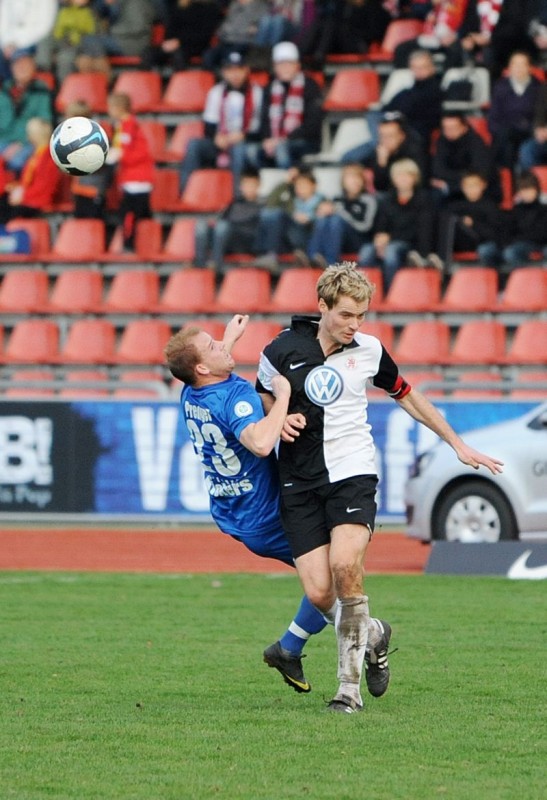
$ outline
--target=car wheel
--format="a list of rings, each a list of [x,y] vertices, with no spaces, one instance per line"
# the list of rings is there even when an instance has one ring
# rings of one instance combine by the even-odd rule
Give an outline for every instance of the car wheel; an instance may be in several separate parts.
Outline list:
[[[496,488],[480,481],[470,481],[449,489],[438,505],[432,520],[432,529],[435,539],[473,543],[484,542],[488,543],[519,538],[512,510],[504,495]]]

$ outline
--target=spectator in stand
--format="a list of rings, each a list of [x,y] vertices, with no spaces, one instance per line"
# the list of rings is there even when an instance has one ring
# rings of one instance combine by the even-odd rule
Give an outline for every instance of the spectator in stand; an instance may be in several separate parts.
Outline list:
[[[27,138],[33,149],[32,153],[22,170],[20,180],[15,183],[6,186],[7,194],[7,202],[4,206],[5,219],[0,222],[16,217],[37,217],[52,204],[54,196],[61,179],[61,173],[51,158],[49,151],[49,142],[52,131],[51,123],[47,120],[32,117],[27,123]]]
[[[302,22],[304,6],[304,0],[271,0],[268,12],[260,19],[255,44],[259,47],[272,47],[282,41],[289,40],[294,41],[300,33]]]
[[[221,273],[224,268],[224,257],[226,253],[246,253],[257,254],[259,246],[259,230],[261,203],[259,198],[260,178],[257,170],[247,169],[241,176],[238,195],[211,225],[208,220],[201,219],[197,221],[195,231],[195,266],[207,267]]]
[[[540,85],[534,111],[534,118],[531,137],[524,141],[519,148],[518,159],[518,168],[522,171],[527,171],[536,166],[547,165],[547,83],[545,82]]]
[[[434,55],[442,56],[444,60],[443,65],[445,69],[462,66],[463,60],[463,52],[460,41],[471,30],[475,28],[476,10],[475,0],[435,0],[430,11],[425,20],[423,33],[416,38],[402,42],[395,48],[394,59],[394,67],[398,69],[407,67],[409,55],[418,48],[428,50]]]
[[[391,166],[397,161],[404,159],[410,159],[417,164],[421,175],[425,177],[427,173],[427,159],[424,145],[419,135],[408,129],[404,115],[398,111],[390,111],[382,114],[378,126],[377,143],[367,143],[360,145],[344,154],[341,160],[342,164],[358,162],[373,172],[373,182],[375,190],[382,193],[391,188],[390,173]]]
[[[299,163],[303,156],[319,151],[321,143],[321,130],[323,115],[321,90],[317,83],[303,72],[300,65],[298,48],[291,42],[279,42],[272,50],[274,76],[264,90],[259,135],[260,143],[246,145],[246,159],[257,168],[271,166],[286,169]]]
[[[209,45],[212,38],[222,19],[221,7],[216,0],[179,0],[169,11],[164,38],[162,43],[150,49],[150,65],[168,65],[175,70],[187,69],[192,57],[201,57]]]
[[[41,41],[47,37],[53,27],[58,8],[57,0],[0,0],[0,83],[12,77],[11,67],[10,63],[16,55],[32,55]]]
[[[311,237],[309,241],[307,251],[311,264],[324,267],[337,262],[342,258],[343,254],[359,252],[364,245],[370,242],[378,204],[376,197],[367,192],[363,168],[358,164],[348,164],[343,167],[341,176],[342,194],[331,200],[324,200],[318,207]]]
[[[209,90],[203,115],[205,136],[189,140],[186,154],[181,166],[180,186],[183,191],[192,172],[206,166],[231,166],[234,178],[234,186],[238,186],[246,157],[246,144],[254,140],[258,142],[262,97],[262,88],[249,80],[250,76],[249,66],[244,55],[238,51],[225,52],[221,72],[222,80]]]
[[[493,137],[494,160],[498,166],[513,169],[516,165],[519,146],[532,135],[534,114],[540,88],[540,82],[531,72],[530,56],[522,51],[511,54],[508,64],[507,76],[499,78],[493,88],[488,118],[489,129]]]
[[[508,213],[507,238],[508,243],[503,250],[503,262],[512,269],[526,264],[530,262],[534,253],[538,252],[542,253],[543,259],[547,259],[547,206],[541,202],[541,192],[539,180],[536,175],[530,172],[526,172],[517,177],[515,186],[516,190],[514,206]]]
[[[80,44],[83,36],[95,34],[97,27],[97,18],[92,7],[91,0],[68,0],[59,9],[51,36],[47,37],[40,45],[40,65],[49,70],[54,66],[59,85],[66,76],[75,70],[76,59],[80,52]]]
[[[268,269],[275,274],[279,272],[278,256],[283,252],[292,251],[297,259],[302,263],[308,264],[306,251],[316,217],[318,207],[324,198],[317,190],[317,182],[312,172],[301,169],[294,179],[294,196],[292,204],[292,211],[288,213],[280,208],[276,209],[270,207],[261,214],[260,233],[260,246],[264,254],[255,261],[255,266]]]
[[[268,13],[268,6],[266,0],[231,0],[224,19],[217,31],[218,43],[206,51],[203,58],[205,67],[214,71],[222,62],[227,53],[236,50],[245,54],[255,42],[259,27],[260,20]]]
[[[110,75],[109,56],[130,56],[147,57],[147,52],[150,46],[151,30],[156,14],[153,0],[98,0],[95,6],[100,18],[108,27],[107,32],[83,36],[80,47],[81,53],[77,59],[78,69],[83,72],[92,71],[100,71]]]
[[[111,146],[107,158],[107,163],[115,167],[115,179],[122,193],[122,197],[119,211],[122,223],[124,252],[134,252],[136,224],[138,220],[151,217],[150,198],[153,186],[154,174],[154,162],[148,142],[136,117],[131,110],[131,100],[126,94],[112,93],[108,98],[108,112],[113,122],[114,127]]]
[[[20,171],[34,150],[34,146],[27,138],[27,124],[30,119],[37,117],[52,122],[52,109],[51,96],[47,85],[36,78],[36,64],[33,56],[23,53],[15,53],[11,62],[12,78],[4,82],[0,91],[0,155],[9,169],[16,172]]]
[[[501,257],[500,249],[504,234],[505,224],[503,214],[496,203],[487,194],[488,181],[486,176],[476,171],[469,171],[461,177],[461,189],[464,198],[451,201],[441,216],[439,228],[439,242],[438,251],[442,261],[449,262],[454,252],[476,251],[480,264],[487,266],[499,266]]]
[[[420,171],[416,163],[409,159],[403,159],[392,164],[389,172],[393,188],[380,201],[374,227],[373,243],[363,245],[359,253],[358,264],[365,266],[381,265],[383,270],[384,288],[388,290],[397,271],[406,263],[408,255],[412,252],[416,265],[423,266],[427,263],[438,268],[443,267],[433,253],[434,210],[429,192],[425,188],[420,188],[421,176]]]
[[[316,17],[303,36],[301,44],[301,52],[304,60],[317,69],[322,69],[329,53],[366,53],[372,43],[381,42],[391,19],[389,12],[385,9],[382,0],[316,0]]]
[[[496,201],[500,200],[499,180],[494,166],[492,149],[477,132],[472,129],[464,115],[457,112],[444,112],[441,122],[441,133],[436,144],[435,152],[432,159],[430,184],[435,190],[436,196],[444,201],[461,198],[461,179],[465,173],[472,171],[488,177],[488,193]]]

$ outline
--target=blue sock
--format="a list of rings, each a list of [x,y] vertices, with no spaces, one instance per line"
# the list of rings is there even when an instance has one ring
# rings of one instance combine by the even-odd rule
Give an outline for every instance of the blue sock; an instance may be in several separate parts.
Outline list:
[[[319,633],[327,624],[326,620],[319,610],[312,605],[307,596],[304,596],[294,619],[291,623],[288,629],[279,640],[282,647],[293,655],[300,655],[307,640],[313,634]]]

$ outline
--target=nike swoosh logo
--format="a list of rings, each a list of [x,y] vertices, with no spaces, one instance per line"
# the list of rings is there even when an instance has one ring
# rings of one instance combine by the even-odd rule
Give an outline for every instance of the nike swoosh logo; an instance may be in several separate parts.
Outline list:
[[[363,510],[359,507],[353,508],[347,507],[346,510],[347,513],[352,513],[356,511]]]
[[[292,364],[289,365],[289,369],[292,370],[293,370],[305,365],[306,363],[306,361],[302,361],[304,362],[299,362]]]
[[[547,579],[547,565],[542,565],[535,567],[528,566],[526,562],[532,553],[532,550],[526,550],[518,557],[510,567],[507,573],[507,577],[511,579]]]

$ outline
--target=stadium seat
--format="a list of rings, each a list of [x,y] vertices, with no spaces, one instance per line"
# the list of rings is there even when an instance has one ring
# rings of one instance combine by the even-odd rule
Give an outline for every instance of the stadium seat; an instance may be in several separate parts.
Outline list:
[[[442,299],[437,306],[437,310],[443,312],[476,312],[493,311],[497,304],[498,274],[496,269],[487,267],[461,267],[451,277],[449,283]]]
[[[250,267],[235,268],[229,270],[224,277],[216,298],[215,307],[218,312],[243,313],[267,313],[270,309],[271,277],[267,271]]]
[[[488,119],[484,116],[478,116],[468,115],[466,118],[471,128],[478,133],[487,145],[491,145],[492,141],[492,135],[488,126]]]
[[[54,381],[54,372],[47,370],[15,370],[10,377],[10,386],[4,391],[4,396],[25,397],[49,397],[55,394],[55,389],[53,386],[43,387],[22,386],[17,384],[30,382],[28,383],[50,382]]]
[[[453,397],[479,398],[480,397],[501,397],[503,393],[501,379],[499,374],[486,371],[464,371],[458,375],[456,385],[452,393]],[[459,388],[459,384],[468,382],[480,384],[473,388]]]
[[[480,319],[464,322],[457,331],[450,355],[450,364],[466,364],[475,365],[501,363],[505,357],[506,335],[505,327],[500,321]]]
[[[162,248],[162,226],[160,220],[150,219],[143,219],[136,222],[135,243],[135,252],[124,252],[123,239],[123,232],[121,226],[117,227],[111,240],[106,253],[101,257],[100,261],[114,263],[136,262],[154,260]]]
[[[69,103],[83,100],[89,105],[93,113],[105,113],[107,106],[107,100],[108,84],[106,74],[98,72],[81,73],[75,72],[65,77],[56,96],[55,105],[57,112],[64,113]]]
[[[490,105],[490,75],[487,68],[475,66],[471,71],[468,67],[457,67],[451,68],[445,71],[442,78],[441,85],[442,90],[446,91],[450,84],[457,81],[468,81],[471,85],[471,98],[467,101],[446,101],[442,104],[444,108],[451,108],[464,113],[468,110],[485,109]]]
[[[365,111],[370,105],[379,101],[380,97],[380,81],[378,73],[374,70],[358,69],[349,69],[336,72],[323,104],[324,112],[348,112]]]
[[[517,364],[540,364],[544,366],[547,364],[547,319],[531,319],[523,322],[517,328],[505,359],[506,363]]]
[[[151,196],[151,209],[155,212],[173,212],[179,210],[180,204],[179,200],[180,194],[180,180],[179,171],[172,169],[156,169],[154,175],[154,184]]]
[[[160,110],[168,112],[187,113],[200,113],[204,110],[207,94],[215,82],[214,74],[208,71],[192,69],[188,70],[173,72],[169,80],[162,97]]]
[[[412,72],[409,68],[399,68],[391,70],[382,89],[380,101],[382,106],[387,105],[394,96],[400,92],[408,89],[412,87],[414,83],[414,76]]]
[[[103,276],[98,270],[90,269],[66,269],[58,275],[51,293],[46,310],[57,313],[79,314],[96,312],[102,304],[103,282]]]
[[[103,319],[83,319],[73,322],[69,330],[68,335],[62,347],[59,359],[61,363],[102,364],[113,364],[116,335],[115,327],[110,321]]]
[[[42,209],[43,212],[52,213],[56,212],[64,214],[72,212],[74,208],[74,196],[72,192],[72,185],[73,177],[64,173],[60,173],[60,180],[55,190],[50,207],[46,206]]]
[[[64,375],[64,380],[65,384],[59,393],[60,397],[69,398],[104,397],[109,395],[109,390],[106,388],[101,388],[98,384],[108,381],[108,373],[103,370],[69,370]],[[88,383],[88,386],[71,386],[72,383]]]
[[[369,53],[366,57],[366,61],[389,61],[393,59],[393,54],[397,46],[403,42],[418,37],[423,31],[423,23],[421,20],[409,18],[411,19],[396,19],[391,21],[387,28],[382,41],[378,50]]]
[[[160,299],[159,305],[156,310],[161,313],[209,313],[215,308],[215,275],[213,271],[200,268],[190,268],[177,271],[170,274]]]
[[[365,319],[365,320],[360,329],[361,332],[374,336],[379,339],[386,349],[392,354],[394,347],[394,329],[392,324],[383,320],[371,320]]]
[[[222,340],[226,326],[221,322],[217,320],[205,318],[196,318],[187,323],[184,328],[196,326],[210,335],[214,340]]]
[[[62,222],[58,233],[48,258],[49,261],[78,262],[97,261],[104,255],[105,247],[105,225],[102,220],[94,219],[84,219],[70,218]]]
[[[370,307],[373,311],[381,307],[384,297],[383,286],[383,270],[379,267],[359,267],[358,271],[364,274],[374,286],[374,292],[371,300]]]
[[[543,267],[524,267],[513,270],[508,277],[504,292],[500,301],[498,310],[503,311],[539,312],[547,310],[547,270]]]
[[[140,123],[142,131],[149,145],[152,156],[155,162],[161,161],[166,147],[167,134],[164,124],[157,120],[151,120],[143,119]]]
[[[56,323],[50,320],[34,319],[19,321],[13,329],[5,350],[3,360],[7,363],[29,363],[40,364],[55,363],[58,357],[59,339],[59,331]]]
[[[119,377],[119,387],[114,390],[114,396],[118,398],[132,399],[157,398],[168,395],[168,390],[160,375],[150,370],[124,370]],[[123,386],[128,383],[141,383],[141,386]]]
[[[441,397],[445,396],[445,391],[441,388],[437,388],[427,387],[426,384],[433,383],[440,383],[444,381],[443,375],[432,370],[428,371],[424,370],[405,370],[404,377],[413,388],[423,392],[428,397]]]
[[[180,163],[186,154],[188,143],[192,138],[203,138],[203,122],[200,120],[189,120],[180,122],[175,129],[162,153],[161,154],[159,160],[165,162],[173,162]]]
[[[286,269],[281,275],[271,298],[271,313],[318,313],[318,303],[316,285],[323,270],[313,268],[301,267],[303,268]]]
[[[261,352],[266,345],[282,330],[282,326],[278,323],[270,321],[257,321],[251,320],[248,324],[245,332],[241,338],[237,341],[233,348],[232,354],[237,364],[258,364]]]
[[[449,359],[450,337],[450,329],[446,323],[436,320],[418,320],[407,323],[402,331],[398,342],[395,348],[395,360],[400,364],[433,365],[442,365],[448,363]]]
[[[401,268],[395,274],[393,280],[381,307],[381,311],[408,312],[424,312],[431,311],[439,304],[441,289],[441,274],[438,270],[431,268],[418,269],[412,268]]]
[[[47,256],[50,250],[50,229],[47,220],[41,219],[14,218],[6,224],[7,231],[20,230],[25,230],[28,234],[30,239],[31,251],[30,256],[40,260],[43,256]],[[3,257],[14,261],[12,254]]]
[[[233,200],[233,180],[231,171],[226,169],[200,169],[192,172],[186,186],[178,206],[179,211],[198,213],[214,213],[222,210]]]
[[[158,305],[159,297],[159,274],[152,269],[133,269],[131,270],[123,270],[115,274],[101,310],[105,312],[133,313],[146,313]]]
[[[130,98],[133,113],[154,112],[159,108],[161,101],[161,94],[162,90],[161,81],[161,77],[158,72],[145,70],[125,70],[120,73],[114,82],[113,92],[127,94]]]
[[[128,323],[122,334],[116,355],[116,362],[121,363],[146,364],[161,364],[165,363],[164,348],[171,335],[171,329],[168,323],[161,320],[147,319],[149,320],[136,320]]]
[[[48,274],[43,270],[21,269],[13,269],[6,273],[0,286],[0,313],[31,313],[40,311],[46,306],[48,293]]]
[[[530,371],[519,369],[511,391],[511,399],[527,399],[544,401],[547,395],[547,368],[540,370]],[[525,388],[522,384],[530,384],[532,386]],[[538,384],[536,389],[533,384]]]
[[[502,210],[507,211],[511,210],[514,205],[513,174],[509,168],[503,167],[498,170],[499,177],[499,181],[502,197],[499,205]]]
[[[340,163],[341,158],[345,153],[358,144],[363,143],[371,139],[370,132],[365,118],[349,118],[341,121],[329,145],[319,153],[310,155],[305,157],[305,162],[316,163]]]
[[[189,262],[194,259],[195,251],[195,219],[176,219],[172,224],[163,247],[156,255],[153,260],[157,261],[172,262]]]

